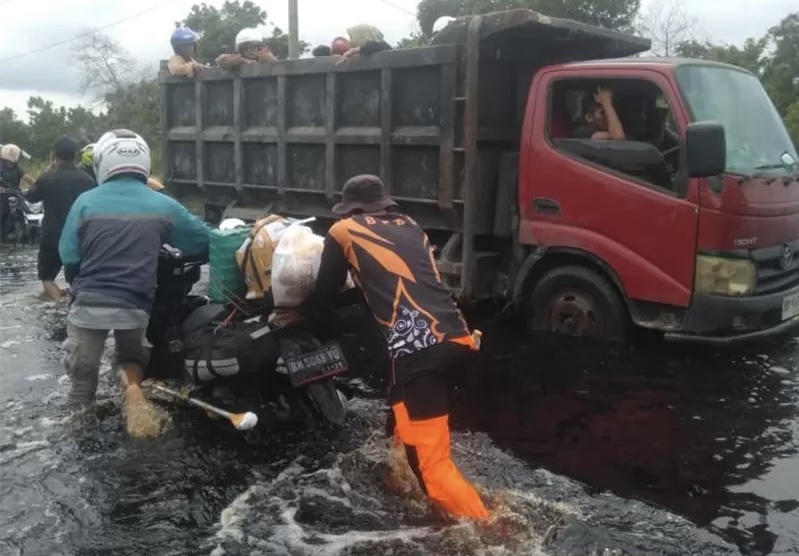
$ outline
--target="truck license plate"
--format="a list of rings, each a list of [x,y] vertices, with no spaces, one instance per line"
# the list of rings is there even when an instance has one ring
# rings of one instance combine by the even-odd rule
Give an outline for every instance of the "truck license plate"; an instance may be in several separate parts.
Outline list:
[[[328,377],[333,375],[342,373],[348,370],[348,365],[339,344],[330,344],[318,350],[286,358],[285,361],[291,383],[295,387]]]
[[[782,320],[786,320],[798,315],[799,315],[799,293],[797,293],[792,295],[784,297],[782,304]]]

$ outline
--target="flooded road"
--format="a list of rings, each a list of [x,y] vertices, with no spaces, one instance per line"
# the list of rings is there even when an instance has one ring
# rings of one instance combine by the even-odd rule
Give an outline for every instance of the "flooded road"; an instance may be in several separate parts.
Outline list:
[[[132,441],[123,431],[117,386],[109,368],[102,377],[97,410],[79,418],[67,415],[63,399],[68,386],[60,360],[66,307],[36,300],[35,251],[0,249],[0,555],[337,555],[518,554],[530,555],[713,554],[782,555],[799,554],[799,345],[793,340],[753,352],[718,353],[659,345],[625,350],[539,338],[520,348],[512,328],[486,331],[480,362],[459,377],[452,414],[454,458],[484,491],[498,518],[484,526],[432,520],[420,503],[387,493],[383,403],[379,377],[352,381],[358,392],[345,428],[340,430],[280,431],[239,434],[186,409],[172,411],[173,426],[158,440]]]

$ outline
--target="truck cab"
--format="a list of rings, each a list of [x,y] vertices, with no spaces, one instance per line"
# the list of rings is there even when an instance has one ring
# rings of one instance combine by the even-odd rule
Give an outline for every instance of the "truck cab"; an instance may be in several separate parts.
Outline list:
[[[247,65],[235,74],[214,68],[191,80],[170,77],[162,67],[165,183],[179,197],[201,199],[211,222],[227,215],[252,220],[269,213],[327,218],[345,180],[357,173],[379,174],[404,211],[424,228],[435,247],[442,281],[463,305],[489,297],[523,309],[530,329],[573,334],[624,338],[633,325],[662,332],[669,339],[721,344],[769,337],[799,323],[799,158],[774,107],[755,76],[735,67],[705,61],[633,57],[650,49],[648,40],[526,10],[516,10],[459,18],[437,34],[431,46],[383,52],[338,64],[330,57]],[[585,112],[599,86],[610,90],[624,133],[624,140],[594,140]]]
[[[626,58],[549,66],[536,74],[529,92],[519,164],[520,244],[534,247],[543,261],[552,254],[565,265],[576,256],[606,282],[602,287],[586,279],[580,289],[530,293],[534,327],[549,329],[565,326],[616,327],[614,311],[623,313],[608,294],[611,287],[618,292],[633,323],[664,332],[671,339],[717,343],[737,342],[777,333],[794,325],[799,313],[799,183],[798,155],[773,104],[755,76],[737,67],[697,60],[650,58]],[[598,85],[613,90],[615,107],[626,133],[623,142],[587,139],[584,109]],[[541,288],[542,270],[555,263],[550,262],[527,278]],[[609,315],[607,322],[592,322],[603,315]]]

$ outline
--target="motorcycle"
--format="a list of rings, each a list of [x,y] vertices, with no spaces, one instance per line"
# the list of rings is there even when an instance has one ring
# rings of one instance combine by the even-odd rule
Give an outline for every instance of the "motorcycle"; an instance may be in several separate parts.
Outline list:
[[[351,368],[340,342],[342,328],[338,325],[330,326],[332,317],[326,316],[320,323],[304,321],[284,327],[268,321],[267,316],[272,310],[266,302],[244,306],[239,302],[225,304],[213,303],[205,296],[191,294],[193,287],[200,279],[203,260],[189,258],[175,248],[164,246],[160,253],[155,301],[146,337],[152,347],[144,378],[162,381],[177,381],[190,391],[192,398],[228,411],[255,412],[259,422],[268,424],[296,422],[341,424],[346,416],[347,401],[336,379]]]
[[[41,202],[31,203],[24,196],[20,190],[6,187],[0,187],[0,195],[3,201],[3,217],[0,222],[2,235],[2,241],[16,243],[36,243],[40,236],[43,217],[43,207]]]

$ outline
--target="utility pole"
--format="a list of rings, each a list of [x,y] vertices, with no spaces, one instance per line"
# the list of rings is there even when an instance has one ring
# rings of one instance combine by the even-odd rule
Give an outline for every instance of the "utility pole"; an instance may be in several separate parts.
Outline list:
[[[289,59],[297,59],[299,55],[298,48],[298,0],[289,0],[288,12],[289,16],[289,42],[288,46],[289,54]]]

